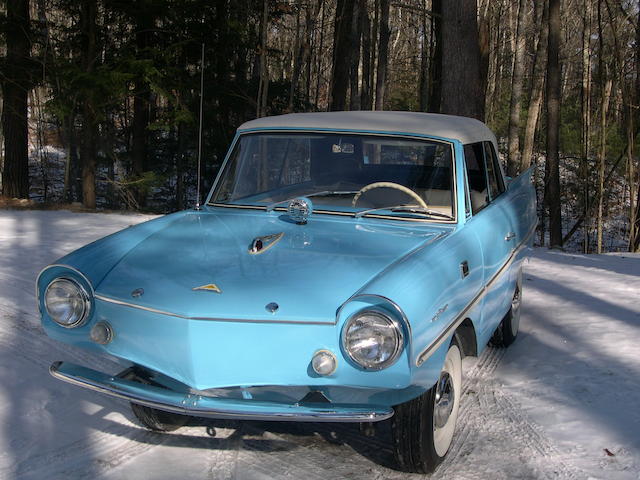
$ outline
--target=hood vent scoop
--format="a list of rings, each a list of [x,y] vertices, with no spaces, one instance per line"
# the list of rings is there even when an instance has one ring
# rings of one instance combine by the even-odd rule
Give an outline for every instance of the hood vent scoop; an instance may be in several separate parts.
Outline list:
[[[248,250],[249,254],[255,255],[260,254],[265,252],[272,247],[279,241],[281,240],[284,235],[284,232],[258,237],[253,240]]]

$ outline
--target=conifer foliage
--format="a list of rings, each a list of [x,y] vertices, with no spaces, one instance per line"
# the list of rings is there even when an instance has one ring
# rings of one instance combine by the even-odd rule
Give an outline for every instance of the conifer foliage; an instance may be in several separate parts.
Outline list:
[[[539,194],[540,242],[558,247],[569,244],[586,252],[640,248],[640,203],[638,129],[640,125],[640,2],[636,0],[159,0],[7,0],[0,5],[0,51],[2,196],[53,202],[82,202],[86,208],[126,208],[165,212],[188,207],[195,202],[200,96],[203,101],[203,185],[205,192],[214,179],[238,125],[257,116],[304,111],[376,109],[442,112],[482,119],[496,132],[506,171],[513,176],[533,165]],[[204,69],[204,90],[200,92],[200,73]]]

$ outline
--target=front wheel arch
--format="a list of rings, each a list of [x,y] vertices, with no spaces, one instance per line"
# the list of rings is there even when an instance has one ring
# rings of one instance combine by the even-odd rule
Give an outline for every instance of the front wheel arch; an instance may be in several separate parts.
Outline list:
[[[477,336],[475,328],[471,319],[467,317],[457,328],[454,333],[454,337],[460,347],[463,357],[470,356],[477,356],[478,352],[477,343]]]

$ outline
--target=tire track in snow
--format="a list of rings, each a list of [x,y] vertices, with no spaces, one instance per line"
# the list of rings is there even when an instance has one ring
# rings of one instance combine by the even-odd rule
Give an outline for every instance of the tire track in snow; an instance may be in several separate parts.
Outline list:
[[[563,460],[562,456],[535,423],[530,420],[512,398],[500,388],[493,375],[505,354],[505,349],[487,347],[473,367],[466,372],[462,392],[462,401],[458,418],[457,433],[448,456],[438,470],[437,474],[469,479],[502,478],[523,474],[513,471],[512,457],[517,455],[521,460],[522,468],[528,470],[528,474],[536,478],[559,479],[582,479],[586,475]],[[473,472],[464,471],[465,458],[478,454],[486,456],[489,451],[497,461],[493,464],[483,464],[484,470]],[[509,449],[494,448],[490,445],[491,435],[509,439],[501,443]],[[499,476],[501,463],[500,456],[508,457],[504,463],[503,477]],[[480,437],[479,441],[470,441],[474,434]]]
[[[58,450],[50,450],[44,454],[31,456],[20,464],[7,470],[0,475],[10,477],[9,473],[19,472],[21,478],[32,478],[36,479],[47,478],[93,478],[99,474],[114,468],[149,450],[163,441],[159,434],[147,431],[141,429],[133,435],[124,438],[123,433],[128,433],[128,427],[119,432],[117,428],[110,431],[93,432],[88,437],[66,444]]]
[[[466,371],[457,433],[449,455],[436,472],[437,476],[466,479],[474,479],[524,477],[554,479],[574,479],[583,478],[582,474],[566,463],[536,425],[528,420],[519,407],[497,385],[493,376],[505,354],[505,349],[488,348]],[[366,437],[352,424],[316,424],[294,427],[289,431],[281,427],[263,430],[249,424],[246,429],[242,427],[229,449],[215,451],[211,457],[210,475],[214,478],[236,479],[289,478],[371,478],[386,479],[415,477],[383,466],[370,459],[392,456],[390,439],[381,435]],[[259,446],[256,436],[261,439],[273,438],[290,444],[291,449],[270,451]],[[502,440],[498,445],[489,445],[489,450],[485,452],[487,445],[476,437],[488,433]],[[497,458],[507,454],[505,462],[496,464],[486,462],[486,453]],[[514,468],[511,451],[522,458]],[[484,462],[467,462],[477,455],[484,456]],[[510,451],[504,451],[499,445],[509,445]],[[332,438],[342,445],[333,445]]]
[[[210,478],[251,480],[279,478],[308,478],[314,480],[326,480],[326,478],[365,478],[358,473],[370,471],[377,466],[358,453],[354,451],[346,444],[335,445],[320,436],[336,430],[327,426],[325,431],[319,428],[313,428],[321,424],[309,424],[305,426],[291,425],[291,432],[281,426],[277,433],[259,428],[257,424],[239,425],[239,436],[232,435],[228,438],[230,449],[216,452],[211,456]],[[269,441],[276,442],[276,448],[270,448]]]

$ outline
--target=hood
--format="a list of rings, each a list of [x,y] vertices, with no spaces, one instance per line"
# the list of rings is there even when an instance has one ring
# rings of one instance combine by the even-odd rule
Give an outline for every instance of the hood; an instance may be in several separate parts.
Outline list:
[[[292,224],[285,215],[274,212],[219,208],[185,214],[143,240],[122,257],[96,288],[96,295],[185,317],[314,323],[333,323],[339,306],[384,269],[410,252],[432,241],[450,229],[423,223],[381,221],[324,215],[311,216],[307,225]],[[255,238],[281,233],[281,238],[257,255],[249,251]],[[269,312],[265,306],[272,303],[279,305],[275,312]],[[131,292],[141,288],[144,292],[135,298]],[[197,288],[213,284],[219,290]]]

